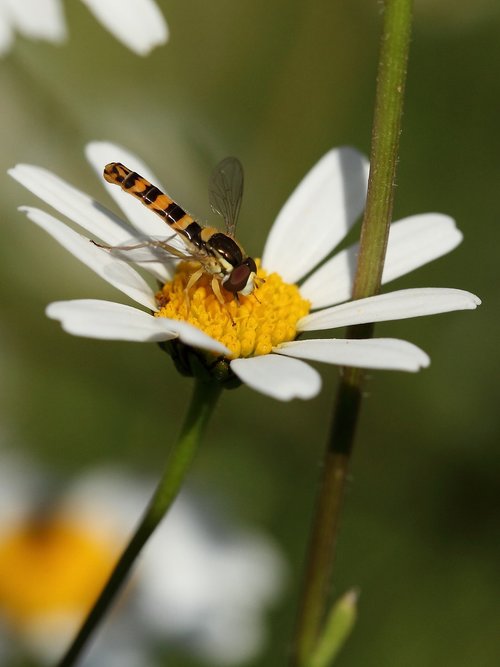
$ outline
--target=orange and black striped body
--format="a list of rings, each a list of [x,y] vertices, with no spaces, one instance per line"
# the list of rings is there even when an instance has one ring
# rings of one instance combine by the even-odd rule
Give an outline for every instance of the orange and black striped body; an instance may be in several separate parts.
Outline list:
[[[235,294],[240,293],[246,295],[253,291],[253,279],[257,271],[254,260],[247,256],[234,238],[212,227],[203,227],[177,203],[143,177],[120,163],[114,162],[104,166],[104,177],[107,182],[118,185],[126,192],[134,196],[166,222],[173,231],[182,237],[188,249],[193,252],[205,271],[210,274],[218,277],[225,289]]]
[[[109,163],[104,170],[104,177],[106,181],[120,186],[123,190],[141,200],[144,205],[164,219],[173,230],[198,247],[202,231],[202,227],[172,199],[158,188],[137,173],[120,163]]]

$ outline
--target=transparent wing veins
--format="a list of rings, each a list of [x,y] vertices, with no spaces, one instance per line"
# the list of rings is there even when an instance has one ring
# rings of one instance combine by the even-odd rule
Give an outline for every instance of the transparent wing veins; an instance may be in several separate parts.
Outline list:
[[[203,258],[192,249],[188,249],[182,250],[163,240],[151,238],[147,238],[142,241],[124,245],[114,246],[99,243],[93,240],[90,241],[95,245],[108,251],[113,255],[128,262],[140,263],[153,262],[163,262],[167,259],[194,260],[201,261]]]
[[[227,157],[216,166],[211,176],[209,186],[209,199],[212,210],[223,217],[225,223],[226,233],[230,236],[234,236],[235,229],[242,201],[244,179],[242,166],[239,160],[234,157]]]

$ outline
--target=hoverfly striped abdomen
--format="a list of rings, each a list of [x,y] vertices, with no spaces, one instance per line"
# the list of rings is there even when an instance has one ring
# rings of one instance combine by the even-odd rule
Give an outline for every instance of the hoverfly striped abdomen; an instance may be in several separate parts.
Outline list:
[[[184,229],[184,236],[192,243],[199,247],[202,243],[201,236],[202,228],[197,222],[193,221]]]
[[[118,185],[126,192],[141,200],[145,205],[163,218],[177,232],[189,239],[199,234],[200,227],[186,211],[167,195],[140,175],[119,162],[107,164],[104,170],[104,177],[106,181]],[[197,227],[197,231],[193,228],[191,234],[187,234],[185,230],[193,224]]]

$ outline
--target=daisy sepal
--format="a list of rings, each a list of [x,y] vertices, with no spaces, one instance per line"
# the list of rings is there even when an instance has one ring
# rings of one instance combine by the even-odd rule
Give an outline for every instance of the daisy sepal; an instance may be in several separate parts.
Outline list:
[[[164,318],[155,317],[136,308],[118,303],[101,300],[88,299],[53,302],[46,309],[47,316],[60,322],[65,331],[74,335],[107,340],[118,340],[140,342],[157,342],[178,339],[187,345],[221,354],[230,354],[226,347],[186,322]]]
[[[403,340],[388,338],[376,338],[372,339],[322,339],[295,341],[282,344],[273,349],[275,353],[309,360],[344,366],[353,366],[361,368],[396,370],[414,372],[429,365],[430,359],[425,352],[413,344]]]
[[[82,192],[48,170],[33,165],[19,164],[8,171],[9,175],[43,201],[87,231],[92,236],[111,246],[133,244],[133,229],[127,224],[91,197]],[[144,268],[161,281],[165,281],[171,278],[172,274],[171,268],[167,264],[150,262],[144,264]],[[163,237],[168,236],[163,225]]]
[[[81,0],[106,29],[118,40],[138,55],[145,56],[154,48],[165,43],[168,38],[168,27],[160,10],[153,0],[134,0],[134,2],[123,2],[123,0]]]
[[[280,211],[268,237],[262,257],[262,266],[270,272],[276,271],[286,282],[293,283],[298,281],[327,256],[342,239],[363,210],[366,196],[368,173],[368,160],[356,150],[346,147],[329,151],[309,172],[297,187]]]
[[[253,389],[278,400],[288,401],[294,398],[300,398],[306,400],[314,397],[319,393],[321,386],[321,379],[317,371],[302,361],[288,357],[271,354],[249,358],[240,358],[232,360],[230,364],[231,369],[240,380]]]
[[[152,310],[157,310],[157,306],[152,289],[140,275],[130,265],[111,255],[106,251],[92,244],[89,239],[79,234],[60,221],[44,211],[30,207],[20,207],[21,211],[25,212],[29,219],[46,231],[68,251],[111,285],[115,287],[138,303]]]
[[[428,213],[408,217],[391,224],[382,279],[383,284],[402,276],[453,250],[463,240],[463,235],[457,228],[455,222],[451,217],[437,213]],[[358,243],[341,251],[312,274],[300,287],[301,295],[311,302],[312,309],[323,308],[345,301],[351,297],[359,245]]]
[[[479,298],[472,293],[462,290],[450,288],[414,288],[387,293],[348,302],[309,314],[300,320],[297,325],[297,331],[315,331],[360,324],[393,320],[398,320],[421,316],[468,309],[475,309],[481,302]]]

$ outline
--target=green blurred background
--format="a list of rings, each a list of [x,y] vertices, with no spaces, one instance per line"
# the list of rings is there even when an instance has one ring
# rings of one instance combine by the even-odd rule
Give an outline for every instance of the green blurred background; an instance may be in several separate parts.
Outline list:
[[[430,368],[417,375],[379,372],[369,376],[342,524],[334,590],[337,595],[355,584],[361,589],[359,624],[337,663],[345,667],[498,666],[500,659],[500,562],[498,283],[500,152],[500,7],[496,1],[422,0],[416,4],[394,219],[419,212],[440,211],[454,216],[466,239],[454,253],[395,283],[393,287],[446,286],[468,289],[484,299],[481,309],[377,326],[377,334],[406,338],[424,348],[433,359]],[[92,139],[111,139],[142,155],[179,201],[203,219],[208,218],[207,179],[213,165],[224,156],[235,153],[245,165],[246,191],[238,234],[249,253],[258,254],[276,213],[300,178],[330,147],[349,143],[368,153],[382,6],[377,2],[227,0],[179,2],[159,2],[170,26],[171,41],[146,59],[136,58],[100,27],[80,2],[65,3],[71,40],[61,47],[18,40],[12,53],[0,62],[0,173],[19,161],[48,167],[110,206],[82,154],[83,144]],[[101,462],[121,462],[140,472],[156,472],[181,423],[192,385],[155,346],[86,340],[70,337],[44,315],[44,306],[52,300],[91,297],[121,300],[120,296],[15,210],[36,200],[5,175],[0,179],[1,240],[0,409],[2,439],[6,447],[29,452],[64,478]],[[272,643],[253,665],[274,667],[285,663],[316,481],[339,370],[324,366],[324,390],[314,401],[277,403],[244,387],[224,395],[190,478],[196,486],[219,495],[232,515],[271,533],[287,555],[291,570],[287,592],[270,620]],[[177,656],[176,666],[197,665],[192,659]]]

